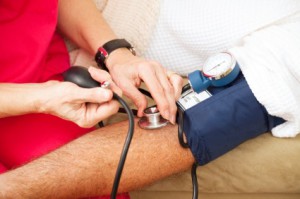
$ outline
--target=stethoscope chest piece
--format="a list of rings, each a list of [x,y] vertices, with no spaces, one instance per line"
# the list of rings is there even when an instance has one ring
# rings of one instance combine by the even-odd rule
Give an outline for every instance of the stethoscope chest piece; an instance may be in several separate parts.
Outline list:
[[[153,107],[149,107],[144,110],[144,115],[138,122],[139,126],[144,129],[155,129],[163,127],[167,125],[169,121],[163,118],[158,110],[156,106],[151,106]]]

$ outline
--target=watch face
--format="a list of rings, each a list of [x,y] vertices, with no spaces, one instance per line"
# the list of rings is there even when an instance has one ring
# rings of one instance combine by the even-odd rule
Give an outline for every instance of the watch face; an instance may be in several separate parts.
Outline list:
[[[225,76],[232,71],[233,68],[235,64],[235,61],[231,54],[227,53],[219,53],[217,54],[212,56],[207,59],[203,66],[203,72],[204,76],[208,77],[217,78],[217,79]]]

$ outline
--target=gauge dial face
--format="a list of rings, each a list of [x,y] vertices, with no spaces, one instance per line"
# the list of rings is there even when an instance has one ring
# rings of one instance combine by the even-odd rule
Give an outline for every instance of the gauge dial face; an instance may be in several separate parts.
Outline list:
[[[233,64],[233,58],[231,54],[227,53],[219,53],[215,55],[208,58],[204,64],[203,67],[203,74],[208,77],[218,78],[219,77],[226,76],[226,74],[232,70]]]

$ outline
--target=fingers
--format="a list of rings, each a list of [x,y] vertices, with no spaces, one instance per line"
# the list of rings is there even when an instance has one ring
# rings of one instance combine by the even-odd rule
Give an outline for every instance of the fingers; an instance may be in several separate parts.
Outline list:
[[[61,82],[60,84],[62,85],[59,91],[62,95],[63,97],[59,100],[61,101],[65,101],[68,103],[84,103],[88,102],[93,103],[99,103],[99,104],[112,100],[113,94],[111,90],[109,89],[105,89],[100,87],[90,88],[82,88],[78,86],[75,84],[68,82]]]
[[[80,112],[78,108],[72,108],[75,112],[72,114],[79,114],[73,118],[78,118],[73,122],[76,122],[79,126],[84,127],[89,127],[93,126],[104,119],[118,112],[119,107],[119,103],[115,100],[113,100],[113,93],[110,89],[106,89],[99,87],[89,89],[78,87],[75,85],[73,86],[78,88],[74,89],[70,96],[71,100],[73,99],[72,103],[77,104],[81,104],[80,108],[81,110]]]
[[[183,84],[183,80],[181,76],[172,71],[167,71],[167,76],[174,89],[174,94],[176,102],[177,101],[181,95]]]
[[[127,97],[131,99],[138,109],[137,117],[141,117],[143,116],[143,112],[144,110],[147,106],[147,100],[145,96],[130,82],[128,80],[124,79],[122,82],[122,88],[124,92],[124,93]]]
[[[173,123],[175,123],[175,117],[177,108],[175,102],[175,98],[173,86],[170,83],[166,75],[166,71],[159,64],[155,62],[150,62],[152,63],[144,64],[143,67],[140,67],[139,74],[146,84],[151,94],[156,102],[161,114],[164,118],[169,120]]]
[[[98,87],[94,88],[82,88],[73,83],[69,82],[65,82],[53,83],[49,82],[44,89],[46,90],[43,101],[43,113],[48,113],[73,122],[77,124],[82,127],[90,127],[94,125],[98,122],[111,115],[117,112],[119,107],[118,102],[112,100],[113,94],[111,90]]]
[[[168,102],[168,111],[170,111],[169,118],[170,122],[174,124],[175,124],[176,117],[175,119],[177,109],[173,85],[170,83],[168,78],[165,72],[165,70],[159,70],[159,72],[157,75],[159,81],[164,91],[164,93],[165,97]]]
[[[101,83],[101,82],[106,81],[110,79],[111,79],[111,77],[108,72],[107,72],[103,70],[98,69],[92,66],[91,65],[88,69],[89,73],[91,74],[92,78]]]
[[[99,106],[95,115],[95,119],[96,117],[98,122],[103,120],[107,118],[112,115],[117,113],[119,109],[119,102],[115,100],[113,100],[106,103],[100,105],[102,106]]]
[[[92,103],[98,103],[100,104],[112,100],[113,94],[113,93],[110,89],[106,89],[98,87],[94,88],[87,89],[83,88],[79,88],[76,93],[73,94],[76,95],[77,99],[76,102],[83,103],[87,102]]]
[[[115,100],[113,100],[106,103],[100,104],[102,105],[96,104],[92,104],[92,103],[85,105],[87,106],[86,109],[85,120],[82,120],[82,124],[78,124],[84,127],[91,127],[109,117],[112,115],[117,113],[119,109],[119,103]]]
[[[122,92],[120,88],[112,81],[111,77],[108,72],[93,67],[89,67],[88,70],[91,75],[93,79],[101,83],[105,82],[109,82],[110,86],[110,89],[114,92],[120,96],[122,96]]]
[[[148,88],[152,96],[157,104],[159,110],[164,118],[169,120],[171,123],[175,123],[175,119],[177,107],[176,106],[176,101],[179,97],[181,93],[182,83],[182,78],[178,75],[174,73],[168,73],[158,62],[144,61],[139,59],[135,62],[130,62],[130,68],[128,64],[122,65],[115,71],[111,69],[112,76],[115,82],[117,82],[118,86],[113,82],[111,80],[111,76],[105,71],[90,67],[89,71],[92,77],[98,82],[109,81],[111,85],[112,90],[120,95],[122,89],[125,95],[131,99],[138,108],[138,116],[142,117],[144,109],[147,107],[147,102],[146,97],[136,88],[139,86],[139,82],[143,80]],[[126,67],[120,67],[122,66],[128,66]]]

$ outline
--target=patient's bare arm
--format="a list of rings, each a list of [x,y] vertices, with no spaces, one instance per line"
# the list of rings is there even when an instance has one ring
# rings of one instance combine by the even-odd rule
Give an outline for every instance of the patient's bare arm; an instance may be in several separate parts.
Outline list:
[[[88,134],[48,154],[21,167],[1,175],[0,176],[0,198],[71,198],[109,194],[111,191],[116,169],[128,128],[127,121],[119,123],[102,128]],[[157,130],[143,130],[136,126],[135,134],[132,141],[123,172],[119,188],[119,192],[125,192],[140,188],[158,180],[179,172],[189,169],[194,161],[194,159],[189,149],[184,149],[179,145],[177,135],[177,126],[173,125],[168,126]]]

